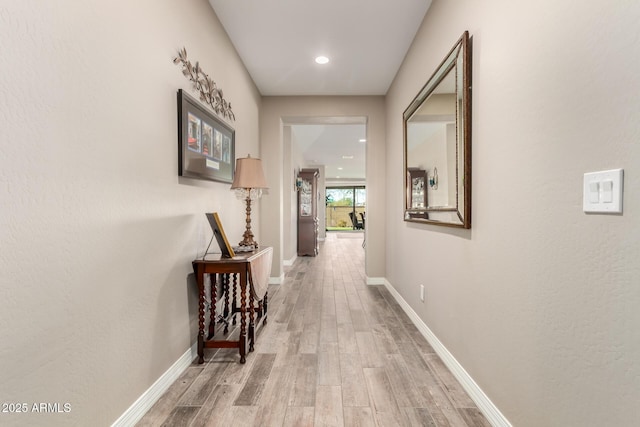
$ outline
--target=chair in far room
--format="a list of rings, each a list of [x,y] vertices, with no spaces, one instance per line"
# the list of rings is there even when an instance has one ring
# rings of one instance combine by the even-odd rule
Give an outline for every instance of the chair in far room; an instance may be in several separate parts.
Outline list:
[[[353,227],[355,230],[359,230],[364,229],[364,224],[358,220],[354,213],[353,212],[349,212],[349,216],[352,222],[353,226]]]

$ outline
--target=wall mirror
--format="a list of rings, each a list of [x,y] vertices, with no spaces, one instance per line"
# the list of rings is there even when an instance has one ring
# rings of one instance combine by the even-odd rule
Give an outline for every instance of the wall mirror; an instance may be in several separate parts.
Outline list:
[[[404,146],[405,199],[404,216],[405,221],[429,223],[455,227],[470,228],[471,224],[471,60],[468,32],[465,32],[408,107],[403,114]]]

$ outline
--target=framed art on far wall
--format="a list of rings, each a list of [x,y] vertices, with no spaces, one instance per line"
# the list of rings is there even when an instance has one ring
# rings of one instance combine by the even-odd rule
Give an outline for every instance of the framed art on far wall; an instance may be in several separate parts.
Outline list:
[[[205,107],[181,89],[178,92],[178,158],[179,176],[198,179],[232,183],[234,175],[235,147],[235,130],[209,112]]]

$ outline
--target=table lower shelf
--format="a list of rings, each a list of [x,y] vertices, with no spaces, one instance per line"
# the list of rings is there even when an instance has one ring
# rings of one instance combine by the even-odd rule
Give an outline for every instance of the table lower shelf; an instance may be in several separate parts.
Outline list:
[[[253,310],[249,309],[246,314],[250,317],[249,318],[246,336],[242,334],[236,319],[238,312],[242,317],[242,310],[234,305],[230,308],[227,316],[219,318],[215,323],[210,321],[208,328],[209,333],[205,339],[204,327],[199,331],[198,342],[198,364],[204,363],[204,348],[238,348],[240,356],[240,363],[246,363],[247,345],[248,342],[248,352],[254,352],[255,337],[259,328],[267,324],[267,306],[268,296],[266,293],[263,300],[253,306]],[[227,337],[224,339],[215,339],[215,337],[222,335]],[[232,338],[235,334],[239,334],[236,339]],[[230,330],[229,325],[234,327]],[[213,316],[215,319],[215,310]]]

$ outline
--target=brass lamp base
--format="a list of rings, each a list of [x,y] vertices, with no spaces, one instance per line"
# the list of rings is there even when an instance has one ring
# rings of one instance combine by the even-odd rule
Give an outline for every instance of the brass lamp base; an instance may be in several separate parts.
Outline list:
[[[249,247],[254,248],[254,249],[258,247],[258,243],[253,240],[253,236],[247,236],[245,231],[245,234],[243,235],[244,239],[240,242],[239,241],[239,246],[244,247]]]
[[[248,195],[245,200],[246,202],[246,229],[243,235],[243,241],[239,242],[239,246],[246,247],[251,247],[257,249],[259,244],[254,240],[254,236],[251,230],[251,200]]]

